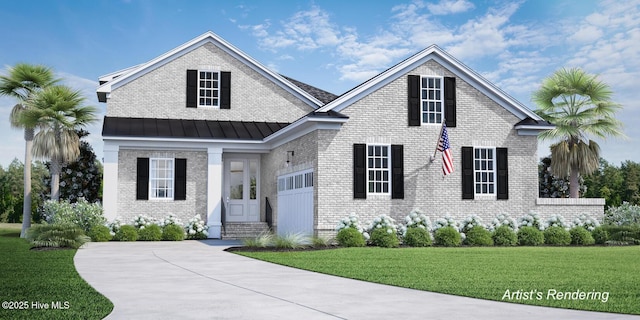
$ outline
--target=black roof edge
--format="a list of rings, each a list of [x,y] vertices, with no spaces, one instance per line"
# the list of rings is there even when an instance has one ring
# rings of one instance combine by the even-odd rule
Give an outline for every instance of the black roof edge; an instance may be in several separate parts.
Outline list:
[[[332,110],[330,110],[326,112],[320,112],[314,111],[308,114],[307,117],[314,118],[333,118],[344,119],[348,119],[350,118],[346,115],[342,113]]]
[[[547,121],[541,120],[536,120],[529,117],[526,118],[520,121],[516,124],[516,126],[523,125],[529,125],[546,126],[553,127],[554,125]]]
[[[324,104],[326,104],[336,99],[339,96],[332,93],[294,79],[281,74],[280,75],[293,84],[309,94],[320,101]]]

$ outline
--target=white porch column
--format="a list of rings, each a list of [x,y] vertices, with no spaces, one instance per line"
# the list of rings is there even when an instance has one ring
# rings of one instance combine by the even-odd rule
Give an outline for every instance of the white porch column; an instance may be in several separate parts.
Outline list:
[[[207,212],[208,238],[221,238],[221,223],[222,189],[223,168],[222,157],[222,148],[215,147],[213,148],[208,148],[208,165],[207,188]]]
[[[109,221],[115,220],[118,214],[117,210],[118,208],[118,163],[119,145],[113,142],[105,141],[103,151],[104,155],[103,162],[104,167],[103,168],[103,209],[105,218]]]

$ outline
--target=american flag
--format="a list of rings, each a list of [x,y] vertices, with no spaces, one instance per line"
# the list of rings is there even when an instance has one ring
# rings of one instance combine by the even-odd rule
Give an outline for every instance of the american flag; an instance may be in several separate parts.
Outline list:
[[[454,171],[453,162],[447,130],[445,125],[443,122],[442,132],[439,140],[438,147],[438,151],[442,151],[443,165],[443,174],[446,176]]]

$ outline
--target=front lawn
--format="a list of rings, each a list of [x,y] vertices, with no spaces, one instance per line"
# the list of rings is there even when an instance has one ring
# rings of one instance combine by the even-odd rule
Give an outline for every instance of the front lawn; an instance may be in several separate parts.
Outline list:
[[[11,225],[3,224],[0,227],[0,300],[2,304],[0,311],[0,319],[101,319],[110,313],[113,308],[113,304],[84,281],[75,270],[73,260],[76,250],[67,249],[61,250],[30,250],[30,245],[26,240],[19,238],[20,224]]]
[[[640,314],[640,246],[623,247],[531,247],[443,248],[439,247],[388,249],[374,247],[292,252],[234,252],[245,256],[298,268],[355,279],[416,289],[485,299],[573,309],[633,314]],[[573,296],[561,297],[559,293],[578,292]]]

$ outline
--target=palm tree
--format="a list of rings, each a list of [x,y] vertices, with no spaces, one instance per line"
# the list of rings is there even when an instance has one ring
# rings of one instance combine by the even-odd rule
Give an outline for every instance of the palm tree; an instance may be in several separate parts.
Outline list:
[[[622,123],[614,117],[615,112],[622,107],[611,100],[612,92],[609,86],[598,79],[596,75],[591,75],[578,68],[567,69],[563,68],[544,80],[540,89],[533,93],[533,100],[538,106],[536,113],[546,120],[555,125],[555,128],[541,133],[538,137],[543,140],[561,140],[551,145],[551,170],[557,177],[569,177],[571,198],[579,198],[579,176],[590,174],[599,168],[600,148],[590,137],[606,138],[610,136],[623,136],[622,129]]]
[[[80,91],[75,91],[66,86],[57,85],[48,87],[32,96],[27,102],[28,108],[20,115],[20,121],[26,125],[40,129],[34,137],[33,152],[35,156],[49,159],[51,163],[50,169],[51,177],[51,200],[59,200],[59,182],[60,170],[63,163],[73,161],[79,156],[80,139],[75,131],[97,120],[96,115],[97,109],[91,106],[83,106],[85,98],[81,95]]]
[[[18,102],[11,111],[10,120],[12,128],[24,128],[25,150],[24,173],[23,221],[21,237],[26,237],[26,231],[31,225],[31,169],[32,155],[31,151],[33,142],[34,132],[34,128],[26,126],[19,121],[20,115],[27,107],[25,101],[38,91],[57,82],[51,69],[47,67],[39,65],[32,65],[23,63],[19,63],[12,67],[8,68],[7,75],[0,76],[0,95],[5,96],[10,96],[16,98]]]

